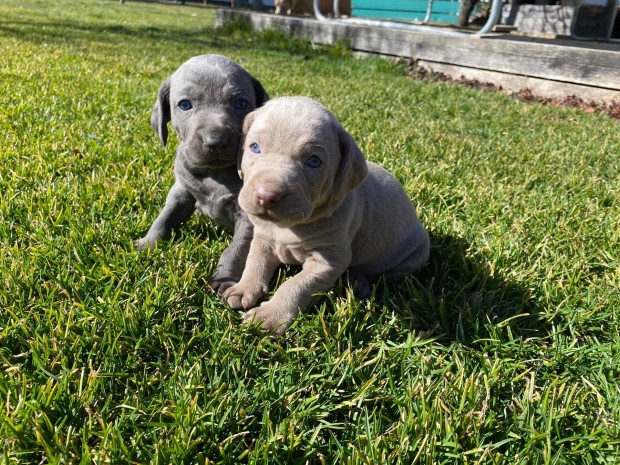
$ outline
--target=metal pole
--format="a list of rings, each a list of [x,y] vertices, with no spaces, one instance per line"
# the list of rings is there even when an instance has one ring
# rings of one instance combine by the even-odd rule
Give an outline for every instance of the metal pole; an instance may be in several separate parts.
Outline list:
[[[423,21],[424,24],[426,24],[429,22],[430,22],[434,0],[428,0],[428,3],[426,15],[425,19]]]
[[[320,21],[329,21],[329,18],[325,17],[320,11],[319,4],[319,0],[313,0],[313,7],[316,18]]]
[[[503,2],[503,0],[493,0],[491,7],[491,11],[488,19],[484,26],[480,30],[475,33],[481,35],[486,34],[492,31],[493,27],[498,23],[501,17]]]

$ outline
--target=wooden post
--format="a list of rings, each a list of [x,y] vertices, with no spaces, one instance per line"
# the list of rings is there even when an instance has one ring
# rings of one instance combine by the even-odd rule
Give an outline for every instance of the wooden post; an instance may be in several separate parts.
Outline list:
[[[463,0],[460,7],[457,24],[458,26],[463,27],[467,26],[469,23],[469,17],[476,4],[479,0]]]

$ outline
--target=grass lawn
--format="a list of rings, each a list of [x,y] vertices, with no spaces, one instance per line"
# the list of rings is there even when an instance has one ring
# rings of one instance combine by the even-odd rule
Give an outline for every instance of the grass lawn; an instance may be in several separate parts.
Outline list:
[[[413,81],[403,66],[379,59],[353,59],[344,46],[319,49],[271,32],[252,33],[240,25],[214,30],[215,10],[198,6],[100,0],[3,0],[0,6],[0,463],[453,464],[614,464],[620,462],[620,128],[617,120],[575,109],[543,106],[445,83]],[[204,53],[220,53],[237,60],[261,81],[271,96],[300,94],[316,98],[332,109],[369,158],[400,178],[432,237],[431,263],[413,278],[378,284],[372,299],[362,303],[334,288],[299,318],[283,339],[270,339],[240,326],[240,316],[204,286],[230,236],[196,216],[172,239],[149,252],[134,252],[131,240],[142,236],[158,213],[171,186],[175,137],[164,152],[148,123],[159,84],[188,57]]]

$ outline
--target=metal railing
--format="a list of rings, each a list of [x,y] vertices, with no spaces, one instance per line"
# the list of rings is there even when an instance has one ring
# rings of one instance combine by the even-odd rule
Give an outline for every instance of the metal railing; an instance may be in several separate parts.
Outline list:
[[[320,13],[319,0],[313,0],[314,14],[319,21],[344,24],[351,24],[411,31],[430,32],[446,35],[456,36],[481,35],[489,33],[499,21],[502,10],[503,0],[492,0],[490,15],[487,21],[480,30],[473,32],[468,32],[448,30],[444,28],[422,24],[412,24],[393,21],[388,21],[359,18],[339,18],[339,0],[334,0],[334,18],[329,18]],[[432,4],[433,0],[429,0],[426,16],[424,23],[428,22],[432,13]]]

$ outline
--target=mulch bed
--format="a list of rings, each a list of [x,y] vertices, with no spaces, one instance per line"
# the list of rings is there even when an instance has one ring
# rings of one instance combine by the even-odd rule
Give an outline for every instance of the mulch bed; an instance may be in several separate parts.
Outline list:
[[[620,120],[620,102],[601,103],[584,100],[576,95],[572,95],[561,98],[550,98],[538,96],[534,94],[528,89],[522,89],[517,92],[508,91],[499,86],[494,84],[473,79],[468,79],[463,76],[456,78],[452,78],[442,73],[432,71],[418,65],[416,59],[410,59],[405,62],[403,58],[407,71],[407,76],[417,80],[425,80],[441,82],[451,82],[471,88],[479,89],[485,91],[492,91],[501,92],[514,98],[527,102],[537,103],[545,105],[576,107],[590,113],[596,112],[606,114],[614,119]]]

